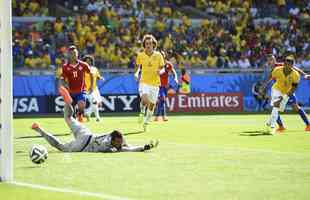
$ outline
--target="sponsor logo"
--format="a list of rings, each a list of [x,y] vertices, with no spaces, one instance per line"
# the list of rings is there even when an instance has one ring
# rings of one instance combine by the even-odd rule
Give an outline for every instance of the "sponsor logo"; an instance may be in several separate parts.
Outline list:
[[[182,111],[183,112],[202,112],[217,111],[224,112],[228,111],[233,113],[234,111],[239,112],[243,110],[243,97],[241,93],[200,93],[198,94],[192,94],[188,95],[182,94],[176,95],[169,97],[167,101],[167,105],[169,109],[169,111],[174,112]]]
[[[28,113],[39,112],[39,108],[38,99],[35,97],[23,97],[19,98],[14,98],[13,101],[13,112],[16,113]]]
[[[103,95],[105,96],[101,96],[102,102],[102,107],[100,107],[99,111],[112,112],[137,112],[138,110],[138,96],[136,95]],[[64,105],[63,97],[59,96],[55,98],[55,112],[62,112]]]

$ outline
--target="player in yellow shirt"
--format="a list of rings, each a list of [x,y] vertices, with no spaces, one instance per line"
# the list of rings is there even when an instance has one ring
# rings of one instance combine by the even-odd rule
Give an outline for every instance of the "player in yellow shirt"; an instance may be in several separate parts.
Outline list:
[[[136,63],[138,67],[138,71],[135,74],[137,77],[139,73],[140,75],[139,92],[141,100],[140,104],[140,108],[139,121],[142,122],[144,117],[146,108],[147,108],[146,115],[143,125],[145,131],[146,126],[149,122],[153,114],[156,103],[158,96],[159,89],[160,83],[160,74],[165,73],[164,65],[164,61],[163,57],[159,51],[156,51],[157,41],[153,35],[148,34],[143,37],[142,43],[143,43],[144,50],[138,53],[136,60]]]
[[[300,76],[299,72],[295,70],[293,66],[294,60],[295,59],[291,56],[287,56],[285,60],[284,65],[276,68],[272,71],[272,77],[275,81],[275,82],[272,87],[271,97],[271,101],[272,111],[269,121],[267,122],[267,126],[270,126],[269,133],[273,134],[276,132],[275,128],[277,117],[278,119],[279,111],[283,112],[288,101],[290,96],[293,94],[297,87],[300,80]]]
[[[100,75],[99,71],[94,65],[94,60],[93,56],[87,55],[82,60],[90,65],[90,72],[93,76],[92,75],[91,77],[89,73],[85,73],[85,84],[86,90],[88,93],[89,106],[86,108],[85,113],[87,120],[89,121],[91,114],[94,113],[96,118],[96,121],[99,122],[100,120],[99,110],[99,106],[100,106],[102,101],[101,96],[99,90],[97,86],[97,80],[103,80],[102,76]]]
[[[305,131],[310,131],[310,123],[306,113],[303,108],[298,105],[298,101],[296,96],[295,93],[292,93],[289,97],[288,102],[287,104],[291,106],[294,111],[297,112],[305,124],[306,126]],[[269,54],[267,58],[268,65],[271,67],[271,72],[272,72],[274,68],[285,65],[282,63],[277,62],[275,56],[271,54]],[[286,130],[286,128],[285,128],[281,118],[279,114],[279,116],[277,120],[278,127],[277,132],[282,132]],[[309,75],[299,68],[295,66],[293,66],[293,69],[297,71],[300,75],[304,77],[306,80],[310,78]],[[270,72],[270,75],[267,80],[261,91],[264,91],[268,84],[272,81],[273,81],[271,77],[272,74]],[[292,56],[288,56],[287,59],[292,61],[289,62],[294,62],[294,58]]]

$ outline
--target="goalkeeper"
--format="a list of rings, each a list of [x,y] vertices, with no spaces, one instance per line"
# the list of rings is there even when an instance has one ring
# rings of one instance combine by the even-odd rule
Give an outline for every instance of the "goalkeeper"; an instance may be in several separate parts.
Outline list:
[[[31,128],[38,133],[47,140],[50,145],[63,152],[100,152],[104,153],[111,152],[142,152],[157,147],[158,143],[158,140],[154,142],[152,141],[149,143],[142,146],[132,146],[127,144],[123,135],[119,130],[115,130],[108,134],[96,135],[92,134],[90,130],[83,125],[74,118],[73,117],[73,108],[70,104],[65,104],[64,111],[64,117],[67,124],[73,133],[75,138],[73,141],[66,143],[61,143],[56,137],[42,129],[37,123],[33,123]]]

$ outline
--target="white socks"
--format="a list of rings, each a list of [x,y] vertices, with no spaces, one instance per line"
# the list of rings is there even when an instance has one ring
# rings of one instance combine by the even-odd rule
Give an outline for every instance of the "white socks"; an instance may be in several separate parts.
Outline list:
[[[93,104],[93,110],[95,114],[96,119],[100,119],[99,111],[99,107],[98,104]]]
[[[280,108],[274,107],[273,107],[270,118],[270,124],[271,128],[275,128],[277,119],[279,114],[278,115],[279,109]]]
[[[140,103],[140,113],[145,114],[145,111],[146,107],[142,102],[141,100]]]
[[[146,118],[145,117],[144,123],[148,123],[151,119],[151,118],[153,115],[154,109],[152,110],[147,109]]]

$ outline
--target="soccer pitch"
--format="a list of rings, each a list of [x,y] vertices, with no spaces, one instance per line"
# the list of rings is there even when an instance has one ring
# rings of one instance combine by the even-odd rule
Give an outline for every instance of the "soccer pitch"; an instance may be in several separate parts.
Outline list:
[[[69,134],[69,130],[66,126],[62,118],[14,119],[14,173],[16,182],[45,186],[42,189],[0,183],[0,197],[5,200],[18,199],[59,199],[63,200],[72,199],[155,199],[182,199],[186,200],[209,199],[278,199],[310,199],[310,133],[304,132],[304,124],[298,115],[283,115],[284,122],[288,129],[285,133],[274,136],[261,134],[268,115],[210,115],[190,116],[171,116],[168,122],[153,122],[146,133],[141,133],[142,127],[137,124],[137,117],[106,117],[99,124],[94,121],[85,124],[95,133],[102,133],[115,129],[119,129],[128,134],[126,137],[129,144],[143,144],[151,139],[160,139],[160,144],[157,149],[143,153],[62,153],[48,145],[43,138],[35,137],[36,133],[29,128],[33,121],[37,121],[47,130],[54,134],[61,134],[60,140],[65,141],[71,140],[72,136],[62,134]],[[32,164],[28,156],[28,151],[33,144],[42,144],[48,148],[49,156],[45,164],[39,165]]]

